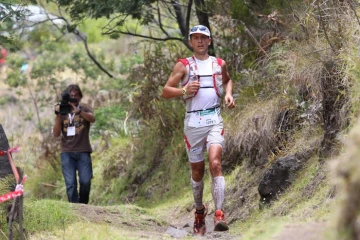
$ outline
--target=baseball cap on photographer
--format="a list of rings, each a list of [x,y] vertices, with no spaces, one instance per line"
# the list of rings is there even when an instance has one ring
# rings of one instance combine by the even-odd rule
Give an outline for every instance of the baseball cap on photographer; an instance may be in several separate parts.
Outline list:
[[[209,29],[205,26],[201,25],[198,25],[194,26],[194,27],[190,29],[189,34],[189,39],[191,35],[191,34],[198,33],[205,35],[209,37],[211,37],[211,35]]]

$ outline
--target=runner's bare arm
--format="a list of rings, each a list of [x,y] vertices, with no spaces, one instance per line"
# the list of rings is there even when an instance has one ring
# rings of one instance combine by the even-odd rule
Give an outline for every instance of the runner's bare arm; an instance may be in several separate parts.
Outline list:
[[[173,71],[167,82],[164,87],[162,93],[162,97],[166,99],[171,98],[182,96],[182,89],[177,87],[179,86],[178,85],[181,80],[187,73],[186,69],[183,63],[179,62],[177,62],[173,69]]]
[[[235,107],[235,102],[232,94],[233,84],[233,83],[230,77],[227,67],[226,63],[223,59],[222,67],[222,71],[223,87],[225,91],[225,96],[224,101],[225,99],[225,104],[229,107],[227,108],[231,108]]]

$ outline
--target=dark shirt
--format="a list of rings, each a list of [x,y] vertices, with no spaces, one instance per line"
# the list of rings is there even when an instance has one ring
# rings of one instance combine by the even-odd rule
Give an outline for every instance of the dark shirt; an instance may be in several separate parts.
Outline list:
[[[73,121],[73,126],[75,126],[75,136],[67,136],[67,129],[70,125],[69,114],[65,115],[62,115],[62,127],[61,148],[61,152],[92,152],[92,149],[90,143],[89,137],[90,123],[84,119],[79,115],[75,115]],[[79,109],[83,112],[89,112],[93,113],[93,111],[90,107],[86,106],[80,105]]]

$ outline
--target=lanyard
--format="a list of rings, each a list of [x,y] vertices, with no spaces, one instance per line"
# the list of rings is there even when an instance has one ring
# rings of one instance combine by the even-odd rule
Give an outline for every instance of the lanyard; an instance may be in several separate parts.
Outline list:
[[[69,121],[71,126],[73,121],[73,120],[75,116],[75,113],[71,114],[69,112]]]
[[[71,114],[69,112],[68,116],[69,114],[69,119],[70,125],[71,125],[74,119],[75,115],[75,113]],[[80,106],[78,104],[77,109],[80,110]]]

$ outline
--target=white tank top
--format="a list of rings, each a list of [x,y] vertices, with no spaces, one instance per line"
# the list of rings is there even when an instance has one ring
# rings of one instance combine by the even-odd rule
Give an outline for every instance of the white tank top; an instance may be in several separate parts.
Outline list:
[[[216,93],[213,80],[212,74],[213,76],[212,61],[210,57],[205,60],[200,60],[195,58],[196,63],[200,77],[200,88],[197,94],[193,97],[186,100],[186,107],[187,111],[192,111],[203,110],[220,106],[221,100]],[[190,113],[186,113],[185,122],[186,123],[188,119]],[[217,108],[218,113],[220,117],[220,108]],[[203,75],[207,75],[203,77]]]

